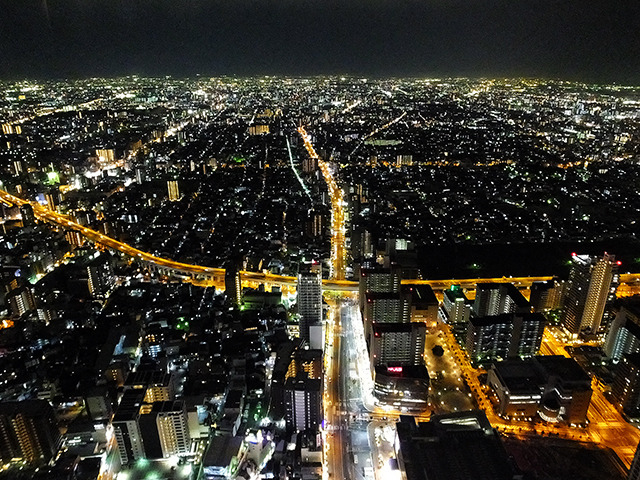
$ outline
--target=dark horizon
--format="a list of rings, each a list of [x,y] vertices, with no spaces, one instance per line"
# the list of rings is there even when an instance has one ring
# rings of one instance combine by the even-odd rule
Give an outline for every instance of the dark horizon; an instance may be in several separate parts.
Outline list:
[[[581,2],[480,0],[472,3],[455,0],[415,1],[364,0],[314,2],[285,0],[208,1],[204,0],[57,0],[0,0],[0,78],[9,80],[27,78],[40,79],[139,76],[284,76],[346,75],[374,77],[468,78],[535,78],[592,83],[640,84],[640,4],[627,0],[612,3],[590,0]]]

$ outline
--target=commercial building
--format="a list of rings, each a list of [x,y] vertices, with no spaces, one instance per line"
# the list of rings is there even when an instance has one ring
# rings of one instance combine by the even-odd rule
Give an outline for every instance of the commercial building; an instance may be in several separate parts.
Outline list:
[[[510,460],[502,444],[499,436],[491,426],[483,412],[474,411],[442,415],[434,415],[429,422],[416,422],[413,417],[402,417],[396,425],[397,437],[395,444],[398,467],[402,480],[513,480],[522,478],[514,464]]]
[[[407,365],[387,364],[374,367],[374,395],[381,403],[392,406],[398,410],[414,412],[423,412],[428,408],[430,379],[428,371],[424,365]]]
[[[574,335],[594,335],[602,332],[607,323],[603,321],[606,305],[615,298],[615,292],[618,282],[618,268],[619,263],[615,261],[615,256],[606,253],[601,257],[594,257],[586,255],[572,255],[572,263],[563,310],[562,323],[565,328]]]
[[[4,463],[15,459],[19,459],[34,466],[45,465],[55,456],[59,446],[61,436],[56,424],[53,409],[47,401],[41,400],[26,400],[22,401],[0,402],[0,457]]]
[[[465,347],[472,361],[479,363],[517,357],[526,357],[536,355],[539,350],[546,322],[545,317],[539,313],[518,313],[506,314],[482,317],[472,317],[469,322],[466,338]]]
[[[487,374],[487,383],[494,391],[498,399],[497,411],[502,416],[508,418],[531,418],[537,415],[548,422],[563,422],[571,424],[584,424],[587,420],[587,412],[592,394],[591,379],[575,360],[561,356],[539,356],[526,360],[517,359],[494,363]]]

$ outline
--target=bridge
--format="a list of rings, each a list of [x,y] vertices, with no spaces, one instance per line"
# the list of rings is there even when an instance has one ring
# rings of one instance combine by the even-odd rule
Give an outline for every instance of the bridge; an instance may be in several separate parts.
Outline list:
[[[205,286],[224,287],[225,270],[220,268],[190,264],[159,257],[117,240],[76,222],[70,217],[56,212],[36,202],[30,202],[15,196],[0,189],[0,202],[10,206],[31,205],[37,219],[67,230],[76,231],[88,240],[104,248],[121,253],[133,259],[155,273]],[[477,283],[488,282],[510,282],[521,288],[529,288],[533,282],[550,280],[552,276],[539,276],[535,277],[508,277],[434,280],[404,279],[402,283],[408,285],[429,285],[436,291],[441,291],[458,284],[463,288],[474,289]],[[250,286],[262,284],[280,287],[284,289],[296,289],[297,277],[277,275],[265,272],[240,271],[240,276],[243,283]],[[323,286],[325,290],[340,292],[354,292],[358,290],[358,282],[339,279],[323,279]],[[620,275],[620,283],[640,288],[640,273]],[[341,271],[339,263],[336,270]]]

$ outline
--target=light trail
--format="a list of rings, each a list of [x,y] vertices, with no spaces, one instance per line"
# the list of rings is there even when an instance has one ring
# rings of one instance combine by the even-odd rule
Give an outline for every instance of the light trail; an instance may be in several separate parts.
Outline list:
[[[382,126],[375,129],[364,137],[361,140],[358,144],[348,156],[349,159],[357,150],[360,146],[366,142],[367,140],[381,131],[386,129],[398,122],[407,115],[407,112],[403,112],[401,115],[395,118]]]
[[[289,141],[286,137],[286,141],[289,158],[291,167],[302,188],[310,200],[313,201],[309,190],[296,169],[293,161],[293,157],[290,146],[290,142]]]

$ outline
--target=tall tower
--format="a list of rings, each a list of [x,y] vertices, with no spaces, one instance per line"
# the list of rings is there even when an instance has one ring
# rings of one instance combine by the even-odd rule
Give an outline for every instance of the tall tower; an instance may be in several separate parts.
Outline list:
[[[169,200],[172,201],[176,201],[180,199],[180,194],[179,190],[178,181],[176,180],[169,180],[167,183]]]
[[[617,267],[620,263],[615,261],[615,256],[606,253],[601,257],[593,257],[586,255],[572,255],[572,266],[568,283],[568,288],[562,320],[563,326],[572,333],[576,335],[580,333],[595,334],[600,330],[601,325],[607,303],[615,297],[615,291],[618,282]]]
[[[297,302],[298,312],[300,316],[300,337],[309,343],[310,339],[310,325],[322,324],[322,281],[319,269],[313,267],[308,271],[303,271],[298,275],[297,292]]]

